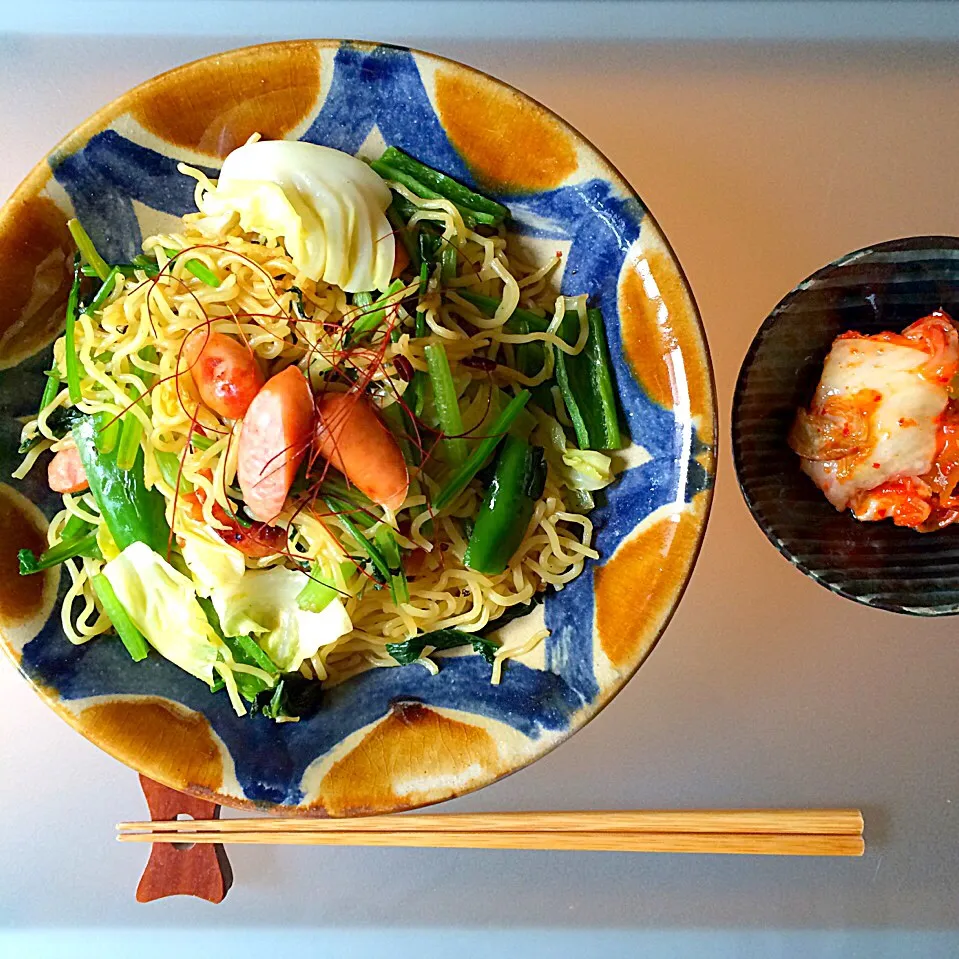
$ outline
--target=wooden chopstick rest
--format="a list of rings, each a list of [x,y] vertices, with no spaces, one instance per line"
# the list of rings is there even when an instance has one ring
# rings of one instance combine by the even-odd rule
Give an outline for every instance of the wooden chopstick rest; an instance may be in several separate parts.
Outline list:
[[[233,880],[232,870],[222,845],[198,843],[187,849],[180,849],[169,843],[154,843],[151,848],[150,856],[137,888],[136,898],[140,903],[177,895],[190,895],[216,903],[222,902],[228,892]],[[198,820],[218,821],[220,806],[179,792],[140,775],[140,782],[154,826],[177,821],[177,815],[184,814]]]

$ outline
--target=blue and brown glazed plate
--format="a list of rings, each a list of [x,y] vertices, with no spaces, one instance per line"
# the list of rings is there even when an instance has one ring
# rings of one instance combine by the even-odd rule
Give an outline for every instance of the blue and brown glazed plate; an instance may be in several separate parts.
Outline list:
[[[776,548],[801,571],[839,595],[882,610],[932,616],[959,613],[959,529],[952,527],[924,535],[888,522],[858,522],[848,511],[838,512],[800,469],[799,457],[788,447],[787,437],[798,408],[809,403],[821,375],[823,363],[836,336],[850,329],[867,335],[889,330],[897,332],[938,308],[959,320],[959,237],[921,236],[889,241],[848,254],[811,275],[782,299],[759,329],[740,370],[733,402],[732,433],[734,460],[742,492],[757,523]]]
[[[673,252],[637,196],[596,149],[548,110],[499,81],[451,61],[397,47],[339,41],[298,41],[242,49],[187,65],[136,87],[85,122],[32,171],[0,214],[0,470],[13,471],[21,422],[38,405],[50,343],[61,327],[72,245],[64,222],[78,215],[108,260],[128,262],[144,238],[193,208],[193,183],[175,170],[181,160],[216,174],[221,158],[257,131],[267,138],[300,138],[372,158],[390,143],[509,204],[515,231],[538,257],[567,256],[560,292],[589,295],[605,314],[618,391],[633,446],[622,452],[622,475],[594,516],[601,558],[563,591],[552,594],[519,628],[549,627],[552,635],[536,651],[507,665],[500,686],[490,685],[489,667],[478,655],[445,657],[435,678],[419,665],[369,671],[328,690],[321,711],[308,721],[278,725],[260,716],[236,717],[227,701],[158,656],[134,665],[118,642],[72,646],[61,631],[58,598],[66,590],[65,576],[17,578],[16,549],[42,547],[42,530],[57,506],[38,469],[25,482],[0,485],[0,636],[7,653],[44,699],[83,735],[117,758],[160,783],[232,806],[280,812],[344,816],[400,810],[449,798],[489,783],[543,755],[588,721],[625,684],[651,650],[680,599],[697,555],[711,499],[716,424],[710,363],[695,304]]]

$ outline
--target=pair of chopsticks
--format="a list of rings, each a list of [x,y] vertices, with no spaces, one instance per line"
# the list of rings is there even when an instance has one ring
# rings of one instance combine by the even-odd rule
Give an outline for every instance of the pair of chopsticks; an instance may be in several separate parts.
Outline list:
[[[351,819],[230,819],[127,822],[117,824],[118,841],[160,843],[216,843],[547,850],[837,856],[861,856],[864,850],[862,813],[852,809],[823,810],[801,809],[797,810],[606,811],[391,815]]]

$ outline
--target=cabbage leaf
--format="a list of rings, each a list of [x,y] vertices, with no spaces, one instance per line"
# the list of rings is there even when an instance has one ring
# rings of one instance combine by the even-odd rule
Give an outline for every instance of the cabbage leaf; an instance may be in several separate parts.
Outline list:
[[[243,554],[237,549],[224,541],[218,536],[205,530],[180,533],[179,538],[184,560],[191,573],[198,596],[209,597],[213,589],[235,585],[243,577],[245,570],[245,562]]]
[[[132,621],[156,651],[182,669],[212,686],[214,682],[214,666],[220,657],[217,637],[198,602],[193,583],[143,542],[130,543],[117,557],[106,564],[102,571]]]
[[[312,657],[323,646],[336,641],[352,629],[352,622],[341,600],[335,598],[319,613],[300,610],[296,599],[308,581],[305,572],[279,567],[260,570],[248,570],[234,583],[214,588],[211,597],[225,635],[252,634],[259,645],[282,672],[296,671],[305,659]]]

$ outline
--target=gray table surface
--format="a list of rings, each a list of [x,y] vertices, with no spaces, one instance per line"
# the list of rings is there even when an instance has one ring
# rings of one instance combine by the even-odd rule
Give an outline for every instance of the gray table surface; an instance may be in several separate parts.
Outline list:
[[[132,898],[146,850],[113,843],[113,823],[144,812],[135,774],[87,743],[48,710],[7,663],[0,671],[0,956],[134,955],[216,955],[312,946],[328,955],[484,955],[942,956],[959,954],[959,710],[959,638],[956,620],[922,621],[861,608],[824,591],[781,560],[752,521],[737,489],[727,443],[730,399],[739,363],[759,323],[785,292],[819,265],[870,242],[913,233],[959,233],[957,49],[946,45],[595,43],[471,43],[456,39],[421,44],[502,77],[555,109],[601,148],[641,193],[674,245],[701,307],[716,369],[723,446],[713,515],[695,575],[671,626],[646,665],[602,715],[558,750],[519,774],[444,807],[450,811],[538,809],[859,805],[867,816],[867,854],[860,860],[403,850],[234,847],[235,887],[220,907],[182,898],[139,907]],[[0,35],[0,194],[7,195],[36,159],[86,115],[135,83],[181,62],[239,44],[229,37],[77,38]],[[305,33],[336,35],[319,22]]]

